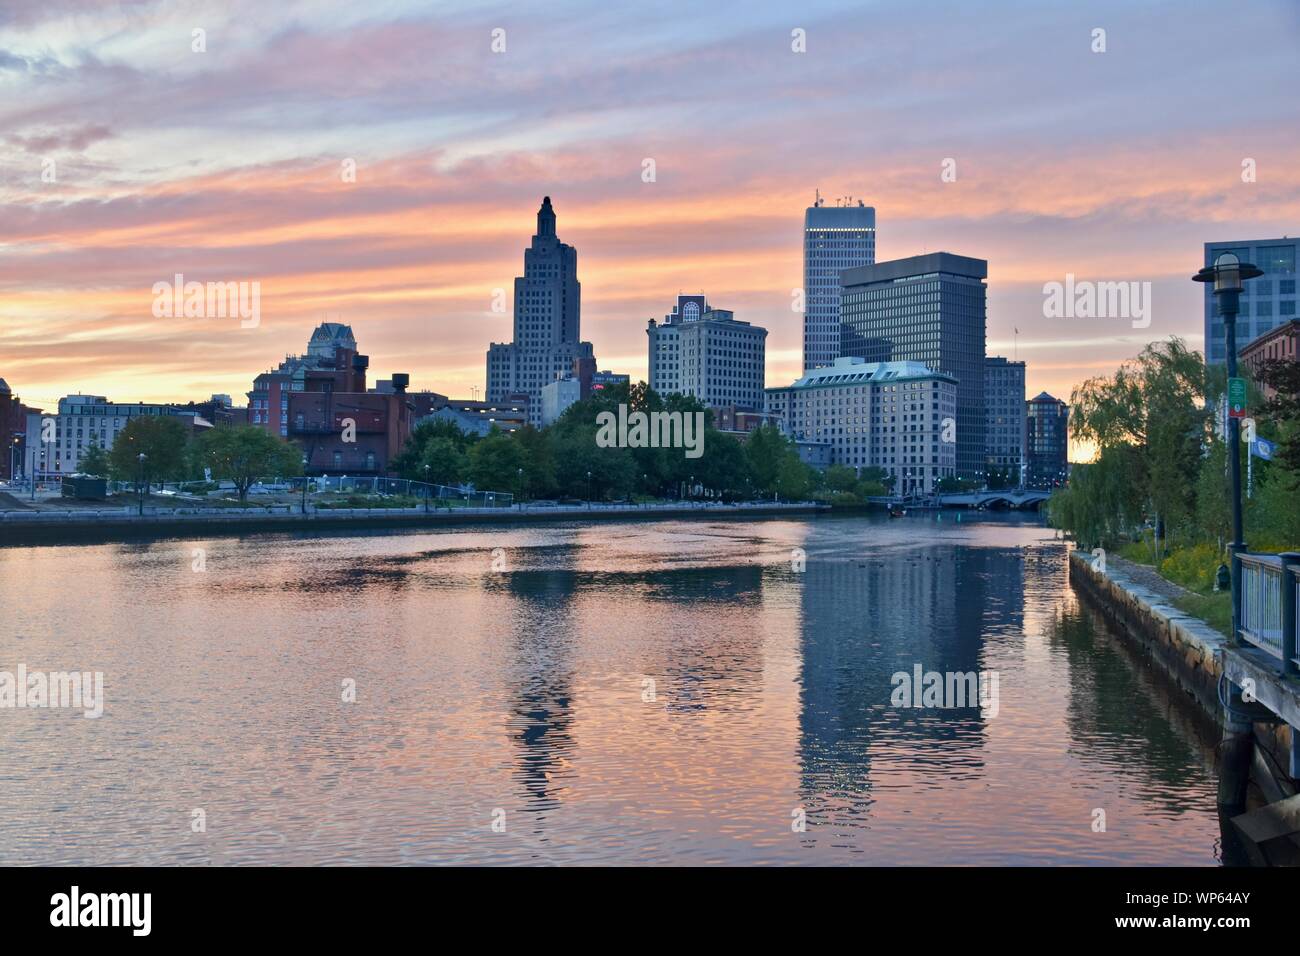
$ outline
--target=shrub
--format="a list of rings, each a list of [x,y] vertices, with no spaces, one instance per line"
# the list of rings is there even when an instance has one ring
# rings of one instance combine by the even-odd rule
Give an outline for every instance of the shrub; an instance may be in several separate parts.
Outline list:
[[[1201,592],[1212,591],[1217,570],[1224,557],[1217,547],[1206,542],[1189,547],[1177,549],[1160,564],[1160,573],[1166,578],[1189,589]]]

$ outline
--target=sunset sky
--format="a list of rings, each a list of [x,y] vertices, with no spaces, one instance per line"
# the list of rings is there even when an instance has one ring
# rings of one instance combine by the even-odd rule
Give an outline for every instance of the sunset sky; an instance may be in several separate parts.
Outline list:
[[[350,323],[376,378],[409,371],[413,385],[461,397],[483,384],[487,343],[511,339],[511,315],[492,311],[493,290],[512,288],[542,195],[553,197],[561,239],[578,248],[583,338],[594,342],[599,367],[646,376],[646,319],[664,315],[679,292],[705,292],[713,304],[769,329],[767,385],[787,384],[800,370],[801,316],[791,311],[791,290],[802,284],[801,217],[814,196],[851,196],[877,208],[877,260],[942,250],[989,259],[988,353],[1012,355],[1016,326],[1031,397],[1044,388],[1063,398],[1086,376],[1107,372],[1150,340],[1177,334],[1201,348],[1202,292],[1191,281],[1206,242],[1300,233],[1300,114],[1296,94],[1300,3],[1272,2],[765,3],[401,3],[379,0],[194,3],[0,0],[0,374],[28,404],[48,407],[78,390],[122,401],[195,400],[226,391],[241,405],[254,376],[304,346],[315,323]],[[1152,326],[1134,330],[1126,320],[1045,319],[1042,285],[1065,278],[1152,282]],[[232,319],[154,318],[152,286],[178,273],[197,281],[260,281],[262,323],[248,330]],[[806,30],[807,53],[791,51],[793,29]],[[1244,158],[1256,160],[1257,182],[1241,182]],[[940,181],[944,159],[956,160],[957,182]],[[1106,30],[1106,52],[1092,52],[1094,27]],[[641,181],[645,158],[656,161],[657,182]],[[495,28],[505,30],[505,53],[490,49]],[[194,29],[205,30],[206,52],[192,52]],[[356,160],[356,183],[340,176],[347,159]]]

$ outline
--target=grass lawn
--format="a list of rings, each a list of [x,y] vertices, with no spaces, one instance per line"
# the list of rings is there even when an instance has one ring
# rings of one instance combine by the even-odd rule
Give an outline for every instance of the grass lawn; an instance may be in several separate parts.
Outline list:
[[[1206,594],[1193,594],[1175,602],[1177,607],[1184,612],[1205,622],[1213,628],[1226,636],[1231,636],[1231,598],[1230,591]]]

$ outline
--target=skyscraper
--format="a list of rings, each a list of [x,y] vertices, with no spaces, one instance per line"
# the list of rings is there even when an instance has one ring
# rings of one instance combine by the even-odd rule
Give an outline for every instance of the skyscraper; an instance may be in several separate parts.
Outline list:
[[[814,206],[806,208],[804,228],[804,308],[803,365],[804,371],[831,364],[841,355],[851,353],[842,351],[840,344],[840,273],[846,269],[875,263],[875,210],[858,201],[857,205],[825,206],[819,196]]]
[[[985,418],[984,397],[987,261],[939,252],[850,269],[843,273],[840,312],[843,355],[863,357],[867,362],[912,361],[957,378],[956,429],[956,468],[958,477],[980,480],[985,469]]]
[[[1211,265],[1218,256],[1226,252],[1233,252],[1243,261],[1254,264],[1264,271],[1263,276],[1243,283],[1236,329],[1236,342],[1239,352],[1251,341],[1297,317],[1296,269],[1300,240],[1285,238],[1280,239],[1212,242],[1204,244],[1205,265]],[[1207,282],[1204,293],[1205,356],[1209,363],[1219,364],[1225,361],[1225,332],[1211,284]]]
[[[1010,485],[1017,485],[1023,481],[1026,427],[1025,362],[1012,361],[1000,356],[988,356],[985,361],[984,397],[986,414],[985,418],[986,474],[1001,473],[1002,480]]]
[[[528,395],[530,424],[541,425],[541,388],[550,382],[571,374],[578,359],[595,364],[592,344],[580,341],[580,286],[577,276],[576,249],[559,241],[556,232],[556,215],[547,195],[537,215],[537,231],[524,255],[524,274],[514,280],[514,340],[510,343],[491,343],[487,355],[487,401],[499,402],[514,394]]]
[[[1027,403],[1027,425],[1028,437],[1026,486],[1032,488],[1052,488],[1063,484],[1068,479],[1068,431],[1069,409],[1067,404],[1043,391]]]

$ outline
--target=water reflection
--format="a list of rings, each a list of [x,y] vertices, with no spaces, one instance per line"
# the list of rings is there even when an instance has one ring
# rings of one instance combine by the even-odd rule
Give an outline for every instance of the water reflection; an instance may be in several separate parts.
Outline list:
[[[1218,854],[1210,730],[1077,602],[1066,581],[1064,545],[1030,520],[949,523],[914,518],[553,526],[360,535],[278,536],[0,551],[1,666],[102,668],[108,701],[100,722],[51,711],[0,713],[0,863],[863,862],[894,863],[1214,863]],[[891,707],[892,674],[923,671],[998,673],[998,711]],[[188,813],[205,806],[215,824],[203,837],[189,832]],[[205,549],[207,572],[191,571],[192,549]],[[339,699],[343,680],[355,681],[356,703]],[[1107,832],[1093,830],[1095,809],[1106,809]]]

